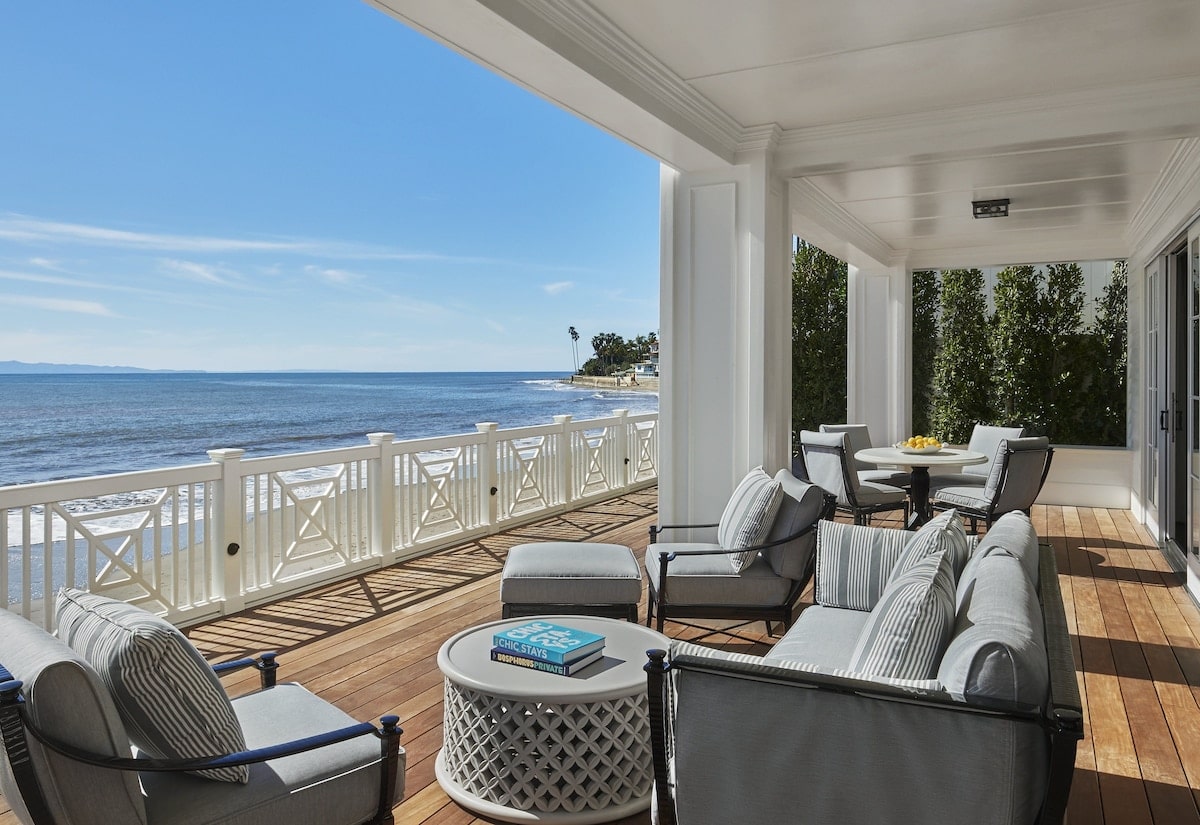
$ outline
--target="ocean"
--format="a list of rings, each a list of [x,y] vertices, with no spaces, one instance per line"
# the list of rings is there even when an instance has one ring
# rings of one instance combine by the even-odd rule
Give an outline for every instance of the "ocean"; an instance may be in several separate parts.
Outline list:
[[[601,390],[562,383],[563,373],[535,372],[477,373],[173,373],[0,375],[0,486],[208,462],[207,449],[242,448],[252,457],[365,445],[367,432],[395,432],[397,440],[474,432],[476,423],[495,420],[503,429],[551,422],[554,415],[569,414],[578,420],[610,416],[615,408],[636,413],[658,411],[658,395],[645,391]]]

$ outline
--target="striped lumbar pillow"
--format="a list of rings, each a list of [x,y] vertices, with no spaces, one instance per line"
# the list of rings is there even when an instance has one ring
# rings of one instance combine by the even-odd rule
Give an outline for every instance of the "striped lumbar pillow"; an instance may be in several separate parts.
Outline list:
[[[783,494],[782,485],[766,474],[760,466],[749,472],[735,490],[721,516],[717,531],[718,542],[723,549],[735,550],[761,544],[769,533],[781,503]],[[740,573],[749,566],[757,555],[757,551],[731,554],[731,562],[734,572]]]
[[[894,567],[892,576],[899,575],[914,566],[920,559],[935,553],[946,552],[950,557],[955,580],[965,566],[969,556],[969,543],[956,509],[949,509],[939,514],[924,525],[915,533],[908,534],[911,538]]]
[[[952,564],[949,552],[939,552],[925,557],[889,582],[859,635],[848,669],[869,675],[906,679],[928,679],[936,675],[939,662],[953,631],[955,616],[955,591]]]
[[[57,635],[95,668],[110,691],[132,742],[143,752],[157,758],[193,758],[233,753],[247,749],[243,733],[227,695],[209,665],[180,631],[162,619],[135,606],[65,587],[57,596]],[[250,769],[243,765],[198,772],[194,775],[218,781],[248,783]]]
[[[873,608],[889,580],[893,567],[913,535],[907,531],[849,524],[824,520],[818,522],[815,585],[814,600],[822,606],[868,611]]]

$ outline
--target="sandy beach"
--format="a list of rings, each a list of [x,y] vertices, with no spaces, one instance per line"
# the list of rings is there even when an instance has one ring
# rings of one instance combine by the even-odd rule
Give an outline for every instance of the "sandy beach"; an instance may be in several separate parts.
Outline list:
[[[574,375],[561,379],[562,383],[607,389],[616,389],[657,393],[659,389],[659,377],[642,377],[637,379],[636,383],[632,383],[630,379],[623,377],[619,379],[615,376],[586,376]]]

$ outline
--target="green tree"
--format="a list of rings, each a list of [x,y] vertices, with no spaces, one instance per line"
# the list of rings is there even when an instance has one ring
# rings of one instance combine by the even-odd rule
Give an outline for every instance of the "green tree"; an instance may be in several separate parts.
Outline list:
[[[793,443],[798,443],[798,432],[803,429],[815,429],[821,422],[844,422],[846,414],[847,338],[847,264],[800,239],[793,260],[792,289],[792,417]]]
[[[573,325],[569,327],[568,334],[572,341],[573,357],[574,369],[577,374],[579,371],[578,348],[578,343],[580,335]]]
[[[941,314],[941,346],[935,361],[935,384],[932,420],[933,434],[945,441],[962,444],[967,441],[974,423],[992,420],[991,363],[982,272],[978,269],[942,271]]]
[[[1050,435],[1055,442],[1073,444],[1087,443],[1091,411],[1087,409],[1086,386],[1094,376],[1094,365],[1089,363],[1089,341],[1083,330],[1084,279],[1081,267],[1076,263],[1047,265],[1045,307],[1045,324],[1048,368],[1044,371],[1048,381],[1046,410],[1040,426],[1033,433]]]
[[[1111,446],[1126,446],[1127,378],[1128,357],[1127,352],[1127,261],[1116,261],[1103,295],[1097,301],[1095,318],[1089,330],[1094,360],[1093,378],[1086,393],[1092,426],[1084,443]]]
[[[940,289],[936,270],[913,271],[912,279],[912,431],[921,435],[934,430],[931,421],[935,359],[938,346],[938,326],[937,313]]]
[[[999,271],[993,295],[996,308],[989,326],[989,343],[992,362],[993,404],[999,419],[988,423],[1025,426],[1032,432],[1044,432],[1047,419],[1047,405],[1051,383],[1048,369],[1052,355],[1048,347],[1052,336],[1047,327],[1049,309],[1042,287],[1042,273],[1034,266],[1011,266]]]

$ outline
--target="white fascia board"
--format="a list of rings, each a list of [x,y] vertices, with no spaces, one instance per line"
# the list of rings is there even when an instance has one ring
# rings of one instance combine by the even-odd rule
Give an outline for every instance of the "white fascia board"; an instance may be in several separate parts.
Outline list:
[[[1127,258],[1131,251],[1122,237],[1112,237],[1106,240],[1066,238],[1040,241],[1015,239],[1012,243],[969,247],[920,250],[914,249],[907,255],[910,270],[966,268],[1090,260],[1114,260]]]
[[[371,5],[524,88],[679,170],[717,168],[732,163],[741,135],[740,127],[623,35],[584,2],[536,3],[518,0],[367,0]]]

